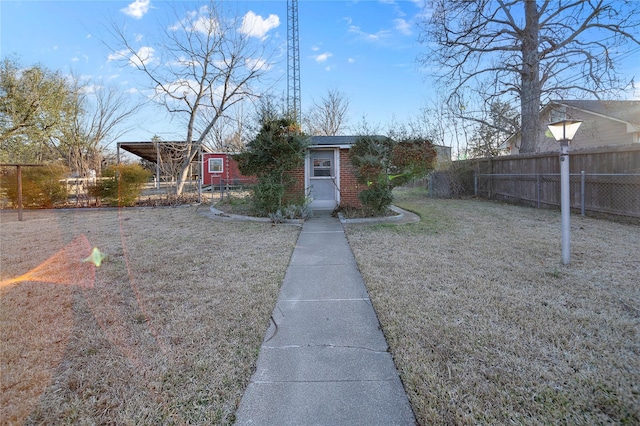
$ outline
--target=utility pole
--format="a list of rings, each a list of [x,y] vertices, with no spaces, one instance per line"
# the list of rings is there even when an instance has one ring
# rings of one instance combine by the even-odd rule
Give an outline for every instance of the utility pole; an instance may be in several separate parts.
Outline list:
[[[287,91],[287,103],[288,113],[294,117],[299,126],[301,123],[301,105],[300,82],[300,66],[298,18],[298,0],[287,0],[287,45],[288,49],[287,64],[287,78],[288,82]]]

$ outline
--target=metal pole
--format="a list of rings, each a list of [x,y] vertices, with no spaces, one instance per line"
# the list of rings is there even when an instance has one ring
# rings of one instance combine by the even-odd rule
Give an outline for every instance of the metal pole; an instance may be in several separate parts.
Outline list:
[[[17,165],[17,193],[18,213],[18,217],[19,221],[23,221],[23,215],[22,194],[22,182],[21,169],[22,171],[21,165]]]
[[[568,140],[564,139],[561,143],[560,165],[561,171],[561,207],[562,229],[562,260],[563,264],[568,265],[570,262],[570,195],[569,172]]]
[[[478,174],[476,173],[474,173],[474,196],[478,197]]]
[[[198,183],[198,203],[202,203],[202,181],[204,174],[204,165],[202,155],[202,149],[201,145],[199,145],[198,150],[198,156],[200,164],[199,170]]]
[[[537,176],[537,186],[536,190],[537,198],[537,208],[539,209],[541,205],[541,176],[539,173]]]
[[[586,186],[585,177],[585,171],[581,171],[581,216],[585,217],[585,184]]]
[[[431,174],[430,178],[429,176],[429,187],[428,189],[430,198],[434,198],[434,195],[433,190],[434,186],[433,181],[435,177],[434,174]]]
[[[155,142],[156,154],[156,190],[160,190],[160,161],[161,161],[159,149],[159,143],[161,142]]]

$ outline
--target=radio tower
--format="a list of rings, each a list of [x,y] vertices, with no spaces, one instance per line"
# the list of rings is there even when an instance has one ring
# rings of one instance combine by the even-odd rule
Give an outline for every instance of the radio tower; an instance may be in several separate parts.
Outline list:
[[[287,77],[288,81],[287,92],[287,103],[288,113],[293,117],[300,126],[301,122],[301,104],[300,81],[299,39],[298,20],[298,0],[287,0],[287,45],[288,49],[287,64]]]

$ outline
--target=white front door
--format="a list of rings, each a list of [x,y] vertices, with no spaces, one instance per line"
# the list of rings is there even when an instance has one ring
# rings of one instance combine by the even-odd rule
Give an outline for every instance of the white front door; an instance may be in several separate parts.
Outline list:
[[[310,208],[318,210],[332,210],[337,206],[339,198],[339,184],[337,178],[337,157],[335,149],[315,149],[309,151],[308,161],[306,169],[308,193],[311,199]]]

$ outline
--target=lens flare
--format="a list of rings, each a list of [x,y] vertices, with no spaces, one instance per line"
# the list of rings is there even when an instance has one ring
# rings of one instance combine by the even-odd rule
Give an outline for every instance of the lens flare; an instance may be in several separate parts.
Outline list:
[[[100,256],[97,263],[93,261],[87,262],[82,261],[89,255],[89,259],[94,256],[91,252],[91,246],[86,236],[83,234],[77,237],[49,258],[39,265],[26,273],[17,277],[11,278],[0,282],[0,287],[3,287],[22,282],[40,282],[67,285],[76,285],[85,288],[93,288],[95,280],[95,269],[104,258],[103,254],[96,248]]]

